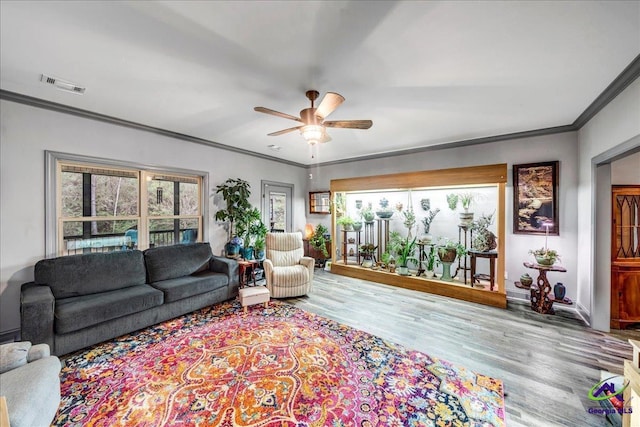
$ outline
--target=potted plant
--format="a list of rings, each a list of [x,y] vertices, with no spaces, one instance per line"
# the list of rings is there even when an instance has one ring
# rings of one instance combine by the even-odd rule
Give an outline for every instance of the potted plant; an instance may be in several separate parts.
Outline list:
[[[448,205],[451,210],[455,211],[459,202],[465,212],[459,212],[460,220],[460,225],[465,226],[470,226],[473,221],[474,213],[468,211],[475,198],[475,194],[471,192],[467,192],[465,193],[461,193],[459,194],[453,193],[446,195]]]
[[[389,206],[389,203],[387,199],[383,197],[379,202],[380,209],[377,212],[376,210],[376,214],[379,218],[383,219],[387,219],[392,217],[394,212]]]
[[[427,212],[426,216],[421,220],[423,224],[424,228],[424,235],[422,235],[420,239],[420,243],[426,244],[430,243],[432,239],[430,233],[430,226],[436,215],[440,212],[439,207],[432,211],[430,208],[430,199],[422,199],[421,202],[422,209]]]
[[[234,224],[241,220],[252,207],[249,201],[250,193],[250,184],[246,181],[239,178],[230,178],[216,187],[216,193],[221,195],[226,204],[226,208],[218,210],[215,215],[216,221],[224,221],[229,223],[228,232],[228,242],[225,248],[227,256],[236,257],[239,250],[238,239],[232,241],[235,236]]]
[[[534,255],[536,261],[539,265],[546,266],[550,266],[554,265],[556,261],[560,259],[560,255],[554,249],[543,248],[538,249],[529,251],[530,254]]]
[[[416,222],[416,216],[412,208],[410,208],[402,212],[404,217],[403,225],[407,228],[408,232],[407,237],[410,238],[412,237],[412,229],[414,226]]]
[[[361,265],[364,267],[369,268],[373,266],[373,253],[377,250],[378,246],[371,243],[367,243],[360,246],[360,252],[363,256],[363,260]]]
[[[388,268],[391,259],[391,255],[388,250],[381,255],[381,259],[380,260],[382,263],[382,268]]]
[[[265,240],[265,236],[258,236],[257,238],[256,236],[253,246],[254,246],[255,254],[256,259],[261,260],[265,259],[265,248],[266,244]]]
[[[309,240],[309,244],[310,244],[312,248],[319,252],[323,255],[325,259],[330,257],[326,248],[326,244],[328,240],[325,236],[328,232],[328,228],[321,224],[318,224]]]
[[[452,281],[453,279],[450,272],[451,264],[455,261],[456,257],[461,257],[466,255],[466,250],[463,245],[458,242],[455,242],[449,239],[446,239],[437,246],[437,254],[443,266],[443,270],[441,280]]]
[[[395,248],[396,257],[398,274],[400,275],[409,276],[408,262],[411,261],[417,263],[418,261],[414,255],[417,243],[415,237],[410,241],[408,237],[404,241]]]
[[[363,227],[363,223],[359,220],[354,220],[354,222],[352,225],[353,230],[356,231],[361,231],[362,227]]]
[[[493,213],[488,215],[482,214],[478,220],[472,223],[471,228],[474,232],[472,246],[475,251],[486,252],[495,249],[497,246],[496,235],[487,228],[493,223]]]
[[[362,218],[364,219],[365,223],[370,224],[374,222],[375,217],[375,213],[374,213],[372,208],[372,204],[369,202],[366,207],[362,208],[361,213]]]
[[[255,258],[260,260],[264,259],[265,255],[265,241],[268,230],[266,226],[261,219],[257,219],[252,222],[249,227],[249,233],[248,231],[249,238],[255,253]]]
[[[262,232],[266,235],[267,230],[261,220],[261,212],[256,208],[251,207],[236,218],[236,234],[242,241],[241,255],[245,259],[253,259],[253,251],[252,240],[254,240],[256,236]]]
[[[425,276],[428,278],[433,278],[435,275],[435,267],[439,265],[439,261],[436,258],[436,249],[435,245],[430,245],[428,250],[425,250],[424,253],[426,260]]]
[[[353,225],[355,221],[350,217],[350,216],[346,215],[337,219],[336,223],[341,226],[343,230],[347,231],[351,231]]]

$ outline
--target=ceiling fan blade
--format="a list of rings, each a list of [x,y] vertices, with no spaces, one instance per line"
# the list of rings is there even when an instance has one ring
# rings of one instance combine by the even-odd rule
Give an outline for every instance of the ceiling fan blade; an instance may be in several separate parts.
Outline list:
[[[342,120],[338,121],[326,121],[322,124],[327,127],[340,128],[363,129],[369,129],[373,124],[371,120]]]
[[[293,131],[298,130],[304,126],[297,126],[299,127],[295,127],[289,128],[274,132],[268,134],[268,136],[276,136],[288,133]]]
[[[331,92],[327,92],[319,105],[316,110],[316,115],[325,118],[329,115],[339,106],[344,102],[345,98],[339,94]]]
[[[268,108],[262,107],[254,107],[255,111],[272,115],[297,121],[302,122],[300,118],[290,115],[286,113],[279,112]]]

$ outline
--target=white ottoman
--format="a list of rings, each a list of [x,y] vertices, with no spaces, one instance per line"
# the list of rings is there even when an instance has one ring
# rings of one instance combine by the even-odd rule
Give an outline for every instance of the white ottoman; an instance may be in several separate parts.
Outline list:
[[[239,297],[241,304],[244,308],[244,311],[246,314],[248,306],[263,303],[266,309],[268,307],[268,303],[270,299],[270,293],[268,289],[264,286],[255,286],[253,287],[246,287],[239,290]]]

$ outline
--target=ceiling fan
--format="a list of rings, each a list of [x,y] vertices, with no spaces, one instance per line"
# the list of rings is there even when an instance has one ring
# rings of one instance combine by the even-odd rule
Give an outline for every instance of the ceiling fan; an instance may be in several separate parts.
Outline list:
[[[313,104],[318,97],[320,92],[313,90],[306,91],[306,96],[311,102],[311,107],[300,110],[300,117],[298,117],[263,107],[254,107],[255,111],[294,120],[303,124],[298,126],[274,132],[267,134],[270,136],[276,136],[297,130],[299,130],[301,134],[310,145],[314,145],[319,142],[323,143],[331,140],[326,131],[326,127],[360,129],[369,129],[372,125],[372,120],[349,120],[325,121],[326,117],[330,115],[338,106],[344,102],[345,98],[339,94],[333,92],[329,92],[325,95],[317,108]]]

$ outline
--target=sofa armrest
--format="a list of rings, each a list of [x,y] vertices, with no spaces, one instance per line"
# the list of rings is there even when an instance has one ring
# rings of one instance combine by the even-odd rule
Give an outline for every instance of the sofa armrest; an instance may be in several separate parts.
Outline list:
[[[47,344],[51,348],[55,348],[54,343],[54,317],[55,299],[51,290],[48,286],[38,285],[32,282],[22,284],[20,301],[21,307],[21,340]]]
[[[234,287],[237,289],[239,285],[239,280],[238,265],[237,261],[223,257],[216,256],[214,255],[210,260],[209,265],[209,269],[212,271],[221,273],[225,274],[228,278],[230,287]]]

